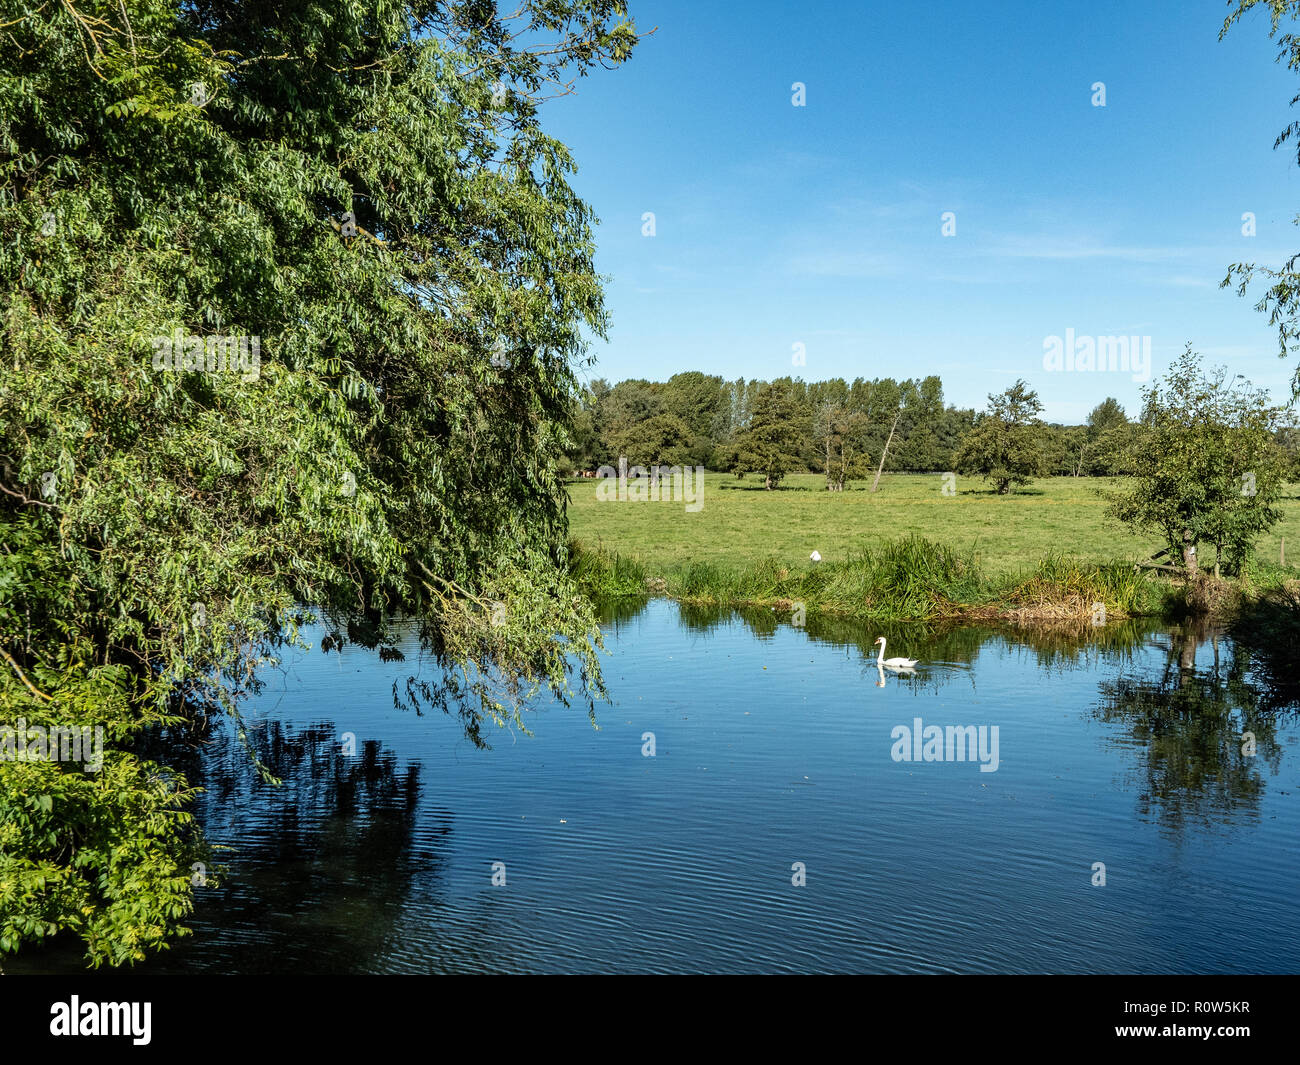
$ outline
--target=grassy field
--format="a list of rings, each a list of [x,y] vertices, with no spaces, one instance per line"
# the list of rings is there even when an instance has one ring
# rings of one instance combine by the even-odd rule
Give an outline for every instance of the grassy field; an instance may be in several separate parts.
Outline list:
[[[594,481],[576,482],[570,488],[571,535],[588,549],[601,549],[638,560],[650,574],[668,573],[700,561],[726,568],[746,568],[761,560],[803,565],[815,549],[827,563],[844,561],[864,550],[914,533],[963,553],[973,552],[985,574],[996,576],[1021,571],[1057,554],[1097,563],[1144,559],[1163,546],[1157,537],[1136,535],[1107,517],[1102,492],[1118,483],[1106,479],[1049,478],[1008,496],[993,495],[981,481],[958,477],[955,495],[943,496],[941,475],[885,475],[876,494],[869,491],[869,482],[858,482],[842,493],[826,493],[821,475],[792,475],[777,491],[765,492],[757,474],[741,480],[726,474],[705,474],[702,510],[689,514],[681,502],[597,501]],[[1281,506],[1286,517],[1258,546],[1257,560],[1270,568],[1278,563],[1280,538],[1286,537],[1289,569],[1300,560],[1300,497],[1291,485]],[[1203,547],[1202,563],[1213,563],[1213,549]]]

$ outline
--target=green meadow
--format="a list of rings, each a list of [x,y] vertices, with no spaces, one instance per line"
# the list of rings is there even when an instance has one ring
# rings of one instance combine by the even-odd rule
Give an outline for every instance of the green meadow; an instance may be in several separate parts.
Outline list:
[[[1059,477],[1044,479],[1008,496],[993,495],[981,481],[957,477],[955,495],[942,495],[942,475],[885,475],[876,494],[869,491],[870,482],[855,482],[846,492],[826,492],[821,474],[790,475],[776,491],[766,491],[758,474],[739,480],[730,474],[706,474],[702,510],[689,514],[681,502],[597,501],[595,480],[570,484],[570,534],[586,549],[603,550],[639,561],[650,574],[667,573],[697,561],[741,569],[764,559],[795,565],[806,563],[815,549],[826,562],[845,562],[861,551],[913,534],[977,558],[982,570],[992,576],[1012,574],[1058,554],[1090,563],[1131,562],[1148,557],[1163,546],[1157,536],[1136,534],[1107,516],[1105,493],[1123,483],[1116,479]],[[1278,564],[1280,540],[1286,538],[1289,569],[1300,560],[1300,497],[1291,485],[1282,504],[1285,519],[1258,543],[1257,560],[1267,570]],[[1213,549],[1202,548],[1204,564],[1213,564]]]

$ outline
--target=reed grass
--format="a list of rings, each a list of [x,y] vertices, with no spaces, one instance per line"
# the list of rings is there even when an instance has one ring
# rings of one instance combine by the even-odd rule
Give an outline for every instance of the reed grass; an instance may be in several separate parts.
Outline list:
[[[663,594],[684,602],[733,606],[756,605],[789,609],[801,603],[806,610],[886,621],[930,621],[946,619],[1075,620],[1092,619],[1101,603],[1107,619],[1160,614],[1166,593],[1145,573],[1134,573],[1132,565],[1086,562],[1056,554],[1015,573],[988,576],[973,551],[963,551],[914,534],[878,543],[843,561],[789,565],[770,559],[758,559],[744,566],[695,559],[653,569],[601,546],[591,550],[578,541],[571,543],[571,571],[582,589],[595,599]]]

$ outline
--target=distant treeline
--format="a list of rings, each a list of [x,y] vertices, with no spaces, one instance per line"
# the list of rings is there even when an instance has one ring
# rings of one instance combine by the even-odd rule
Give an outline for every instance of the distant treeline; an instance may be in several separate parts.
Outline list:
[[[1009,416],[1019,432],[1014,445],[1035,452],[1030,464],[1035,475],[1112,476],[1129,472],[1138,428],[1115,398],[1108,398],[1094,408],[1083,425],[1059,425],[1037,420],[1037,398],[1022,385],[990,400],[986,412],[946,405],[940,378],[806,381],[787,377],[769,381],[724,378],[693,371],[674,375],[664,383],[634,378],[612,385],[598,378],[583,390],[567,464],[574,470],[591,470],[626,459],[629,465],[699,465],[715,471],[769,473],[824,472],[829,489],[842,488],[847,479],[873,477],[878,471],[933,472],[982,465],[971,456],[989,448],[976,430],[986,419],[1007,419],[1004,396],[1029,397],[1028,407]],[[1278,441],[1293,459],[1300,454],[1300,433],[1289,427],[1278,432]]]

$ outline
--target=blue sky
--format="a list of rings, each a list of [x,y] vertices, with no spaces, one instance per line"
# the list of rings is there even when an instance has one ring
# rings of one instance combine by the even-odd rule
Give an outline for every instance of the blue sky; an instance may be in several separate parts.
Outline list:
[[[597,267],[607,278],[612,327],[589,377],[662,379],[689,368],[733,377],[942,376],[948,402],[983,408],[986,396],[1023,376],[1039,391],[1049,420],[1076,422],[1108,394],[1136,413],[1142,385],[1131,373],[1044,370],[1044,340],[1051,336],[1149,335],[1156,377],[1190,340],[1211,365],[1225,364],[1285,401],[1294,365],[1278,359],[1275,335],[1250,298],[1217,287],[1231,262],[1277,263],[1300,248],[1293,204],[1300,179],[1292,150],[1271,148],[1278,132],[1297,115],[1287,104],[1300,85],[1276,59],[1265,15],[1253,14],[1218,41],[1228,6],[1219,0],[854,3],[674,0],[631,0],[640,30],[658,29],[623,67],[579,80],[577,94],[548,103],[546,125],[572,148],[580,167],[573,183],[599,214]],[[941,236],[941,215],[956,213],[956,235]],[[791,105],[794,82],[806,84],[806,107]],[[1256,236],[1242,236],[1242,214],[1255,213]],[[1106,107],[1094,107],[1092,84],[1105,83]],[[646,211],[655,213],[655,237],[641,235]],[[804,344],[806,366],[791,365],[795,343]]]

